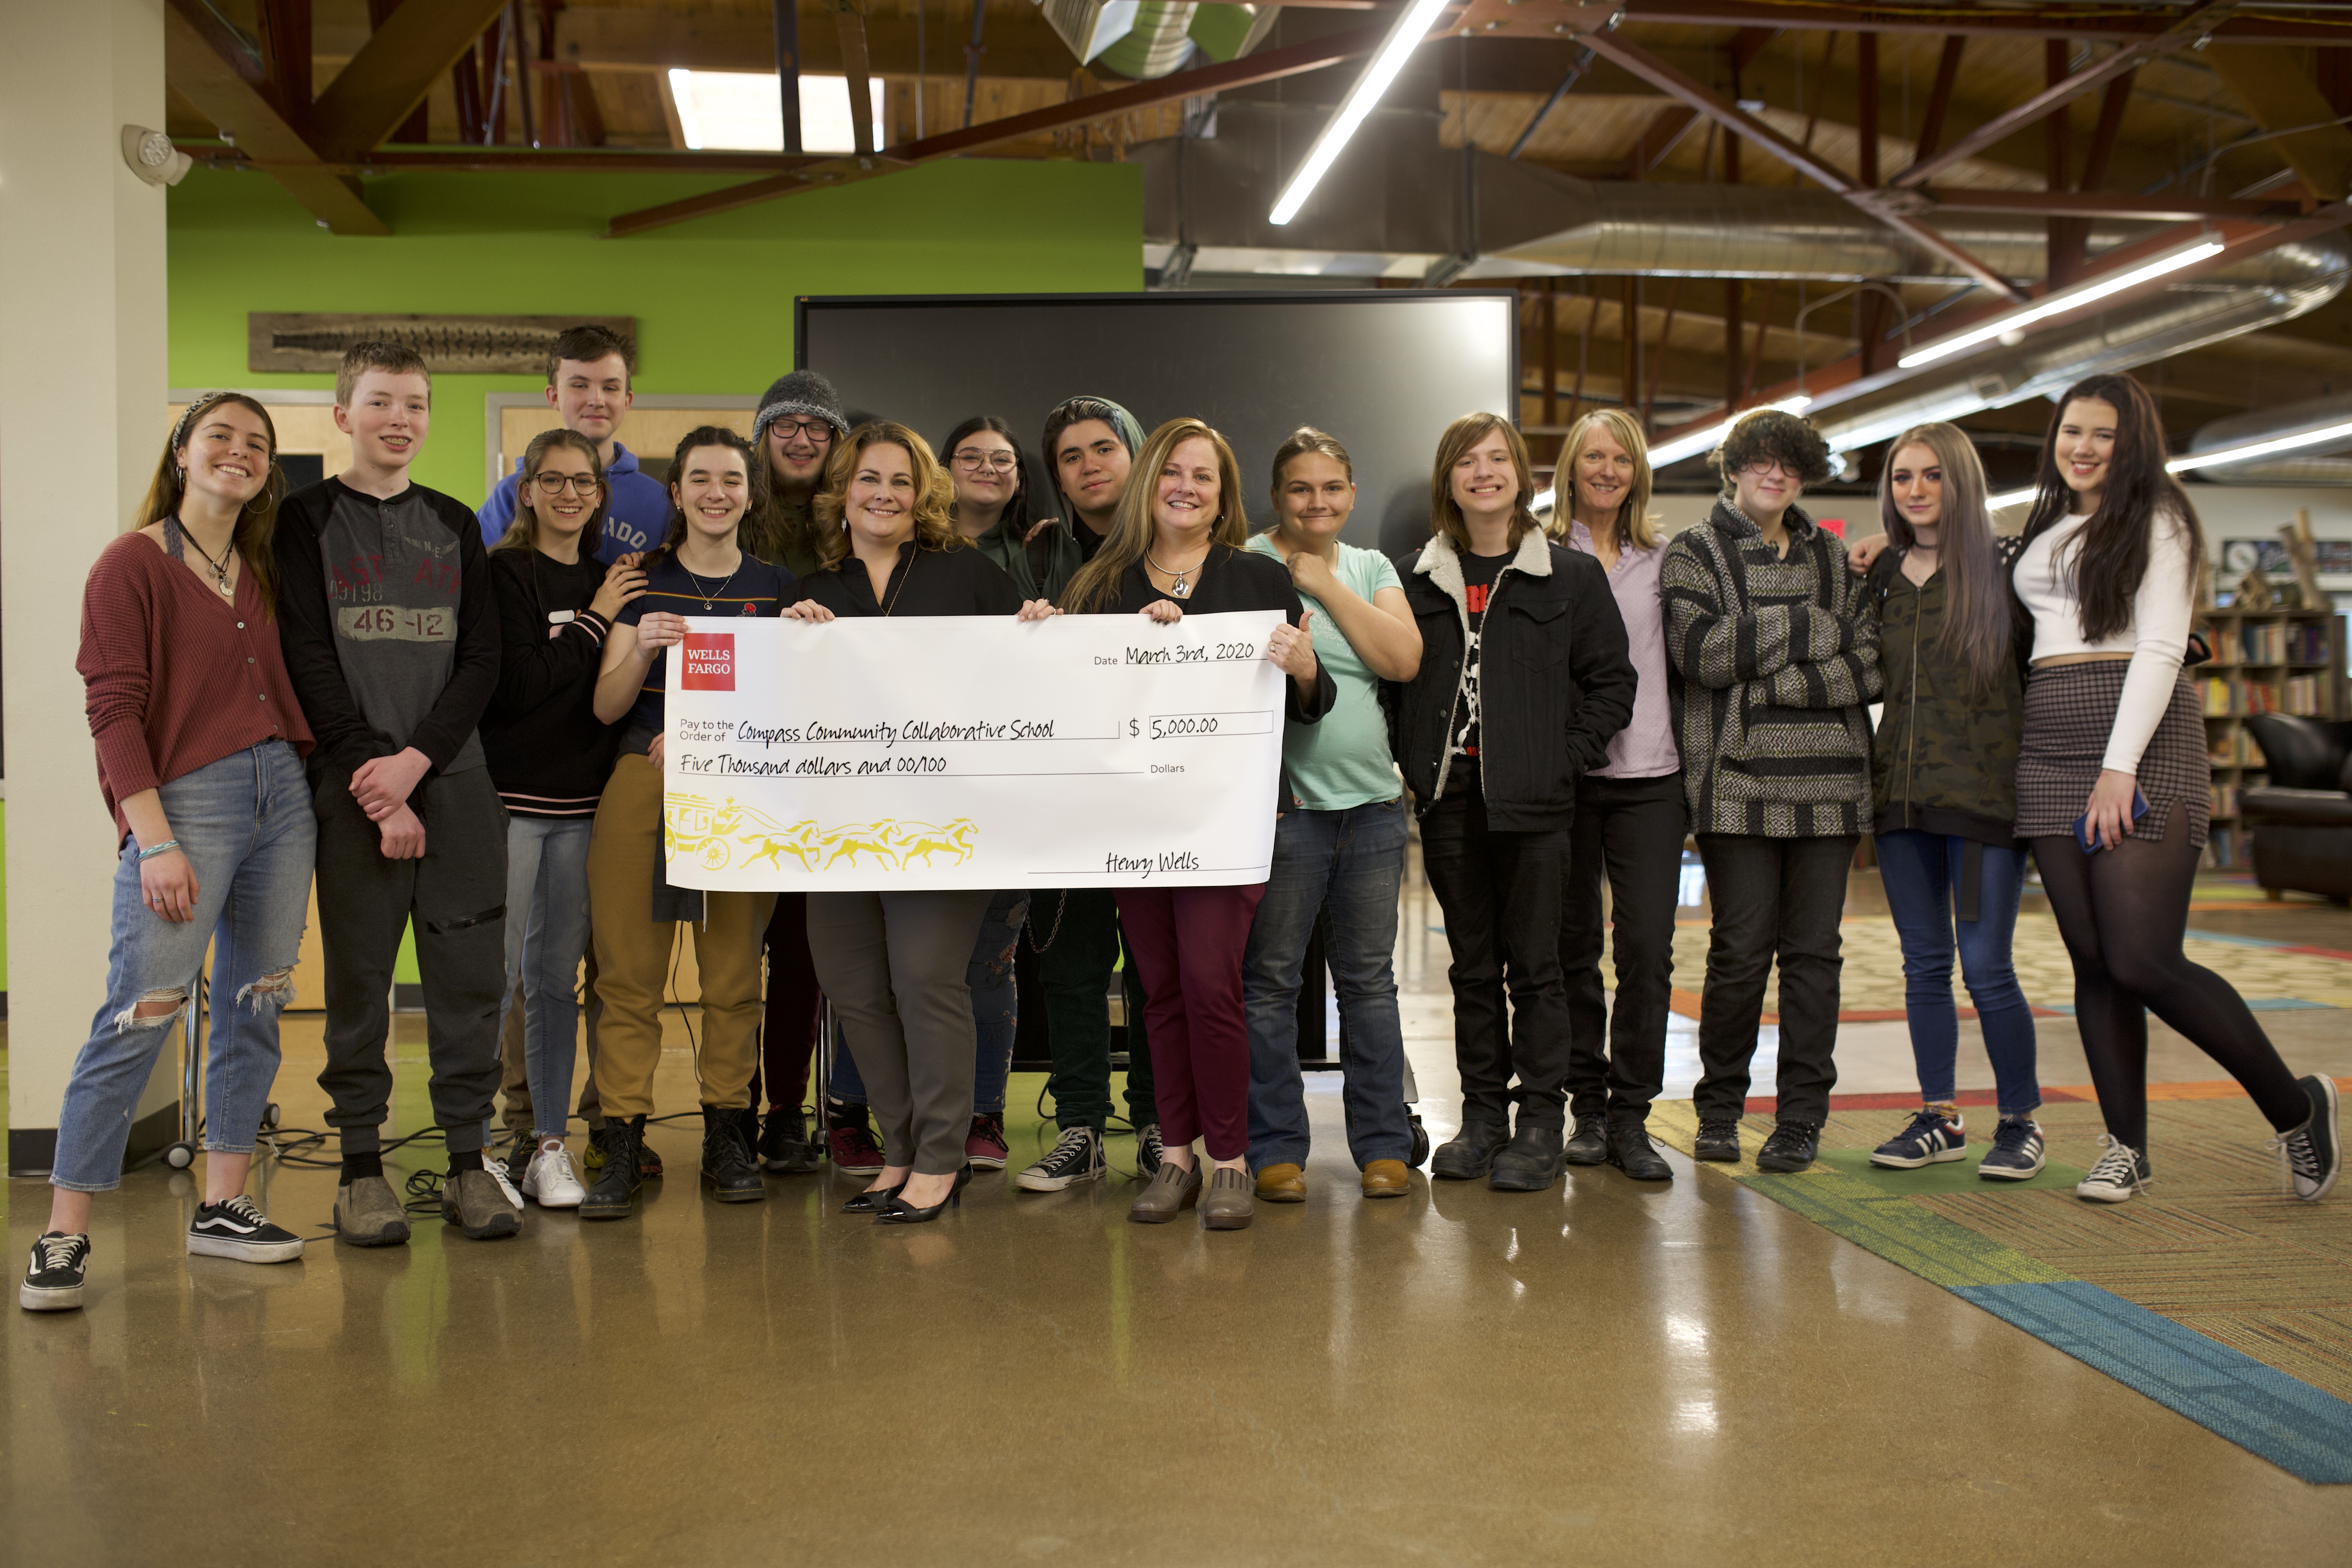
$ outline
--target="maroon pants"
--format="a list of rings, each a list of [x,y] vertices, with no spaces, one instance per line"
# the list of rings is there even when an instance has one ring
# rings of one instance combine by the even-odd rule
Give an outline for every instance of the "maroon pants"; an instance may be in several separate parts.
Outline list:
[[[759,1104],[762,1091],[771,1110],[798,1107],[805,1101],[810,1067],[819,1031],[821,997],[807,939],[807,895],[787,892],[779,895],[765,936],[767,953],[767,988],[760,1067],[752,1086],[754,1106]]]
[[[1116,895],[1127,943],[1147,994],[1146,1026],[1164,1145],[1179,1149],[1202,1138],[1211,1160],[1241,1159],[1248,1149],[1247,1104],[1252,1063],[1244,1006],[1243,961],[1254,915],[1265,888],[1263,883],[1243,886],[1122,889]]]

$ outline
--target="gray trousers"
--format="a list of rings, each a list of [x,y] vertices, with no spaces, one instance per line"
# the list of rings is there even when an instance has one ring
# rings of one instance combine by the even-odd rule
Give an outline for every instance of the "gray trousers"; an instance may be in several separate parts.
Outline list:
[[[452,1153],[480,1150],[500,1075],[499,1024],[504,981],[507,816],[485,767],[420,783],[408,802],[425,826],[426,852],[422,859],[390,861],[381,853],[381,832],[352,800],[346,773],[320,763],[310,773],[318,824],[317,890],[324,972],[326,1068],[318,1079],[333,1102],[325,1118],[348,1154],[377,1151],[394,1082],[388,1057],[390,989],[404,930],[413,920],[425,1008],[433,1117]]]
[[[808,941],[819,984],[839,1016],[884,1142],[887,1162],[926,1175],[950,1174],[961,1168],[973,1106],[975,1020],[965,971],[992,895],[985,889],[882,893],[813,892],[808,895]]]

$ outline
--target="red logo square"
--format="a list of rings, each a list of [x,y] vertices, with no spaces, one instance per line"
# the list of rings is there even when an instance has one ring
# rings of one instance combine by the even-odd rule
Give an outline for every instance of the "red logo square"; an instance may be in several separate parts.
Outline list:
[[[734,637],[732,634],[688,634],[681,644],[684,659],[681,689],[735,690]]]

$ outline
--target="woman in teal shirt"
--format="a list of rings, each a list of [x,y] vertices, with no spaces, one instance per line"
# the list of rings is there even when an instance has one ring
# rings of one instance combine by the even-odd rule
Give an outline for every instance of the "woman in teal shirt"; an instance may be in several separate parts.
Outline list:
[[[1404,1195],[1412,1137],[1404,1090],[1406,1069],[1392,963],[1408,819],[1377,689],[1379,680],[1409,680],[1420,666],[1422,639],[1393,566],[1381,553],[1339,542],[1357,495],[1349,457],[1336,438],[1302,426],[1277,449],[1272,468],[1276,526],[1250,539],[1246,548],[1282,559],[1308,609],[1316,655],[1338,685],[1338,700],[1317,724],[1287,724],[1283,763],[1295,806],[1278,816],[1270,876],[1254,922],[1244,959],[1244,1004],[1252,1058],[1249,1157],[1260,1199],[1303,1202],[1309,1137],[1297,1046],[1298,994],[1306,952],[1319,912],[1328,910],[1327,957],[1347,1026],[1344,1101],[1349,1144],[1368,1198]]]

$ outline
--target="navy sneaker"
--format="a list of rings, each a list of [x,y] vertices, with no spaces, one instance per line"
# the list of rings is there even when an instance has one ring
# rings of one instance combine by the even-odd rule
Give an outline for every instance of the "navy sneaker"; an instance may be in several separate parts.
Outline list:
[[[1916,1169],[1931,1163],[1957,1161],[1965,1157],[1964,1122],[1933,1107],[1922,1107],[1900,1133],[1874,1150],[1869,1162],[1874,1166],[1895,1169]]]
[[[20,1289],[20,1305],[28,1311],[74,1310],[80,1308],[90,1244],[88,1235],[50,1232],[38,1237],[32,1244],[26,1274]]]
[[[2037,1121],[2027,1116],[2002,1117],[1996,1126],[1991,1147],[1979,1165],[1979,1178],[1993,1180],[2025,1180],[2042,1172],[2045,1163],[2044,1139]]]

